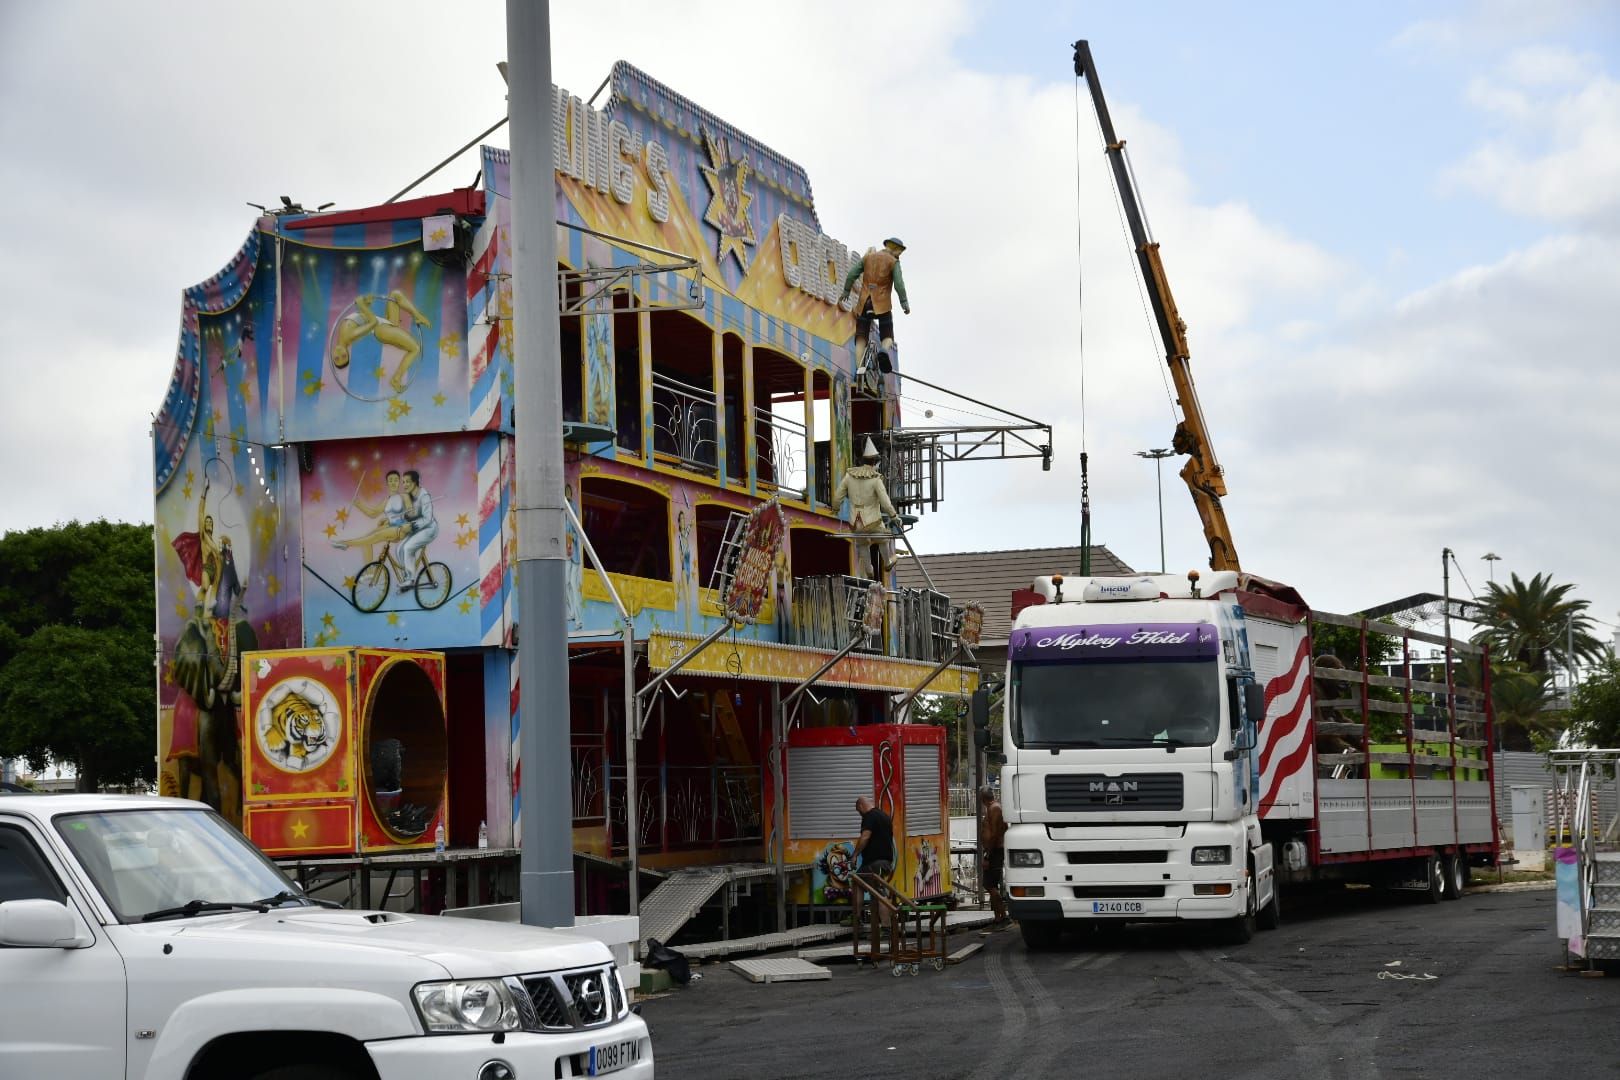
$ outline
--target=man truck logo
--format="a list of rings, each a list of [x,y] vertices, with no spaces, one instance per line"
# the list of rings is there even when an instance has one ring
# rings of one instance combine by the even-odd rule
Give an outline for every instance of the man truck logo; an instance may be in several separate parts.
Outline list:
[[[1114,793],[1139,792],[1140,788],[1139,781],[1088,781],[1088,791],[1095,792]]]

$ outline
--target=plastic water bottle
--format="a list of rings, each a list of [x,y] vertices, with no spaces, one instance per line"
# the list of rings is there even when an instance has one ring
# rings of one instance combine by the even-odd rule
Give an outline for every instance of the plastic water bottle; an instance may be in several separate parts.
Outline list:
[[[478,840],[477,845],[479,849],[487,849],[489,845],[488,842],[488,836],[486,823],[481,821],[478,832]]]
[[[442,859],[444,856],[446,845],[446,839],[444,826],[442,820],[437,826],[435,832],[435,853],[437,858]]]

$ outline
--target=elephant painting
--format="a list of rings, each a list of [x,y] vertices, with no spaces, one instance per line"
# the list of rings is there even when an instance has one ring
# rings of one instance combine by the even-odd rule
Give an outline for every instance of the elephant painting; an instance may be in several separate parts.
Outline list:
[[[201,781],[201,799],[235,824],[240,825],[242,760],[240,715],[242,699],[241,655],[258,647],[257,637],[238,599],[227,618],[211,617],[199,606],[197,614],[184,625],[176,641],[173,678],[180,692],[175,705],[170,759],[174,762],[180,797],[191,797],[193,776]]]

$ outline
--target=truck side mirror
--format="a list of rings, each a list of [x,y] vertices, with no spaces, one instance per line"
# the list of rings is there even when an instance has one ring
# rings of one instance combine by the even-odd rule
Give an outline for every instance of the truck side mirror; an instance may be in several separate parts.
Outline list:
[[[1265,688],[1257,683],[1250,683],[1245,688],[1245,704],[1248,720],[1254,724],[1257,729],[1263,725],[1266,710],[1265,695]]]
[[[974,744],[977,749],[984,750],[990,745],[989,717],[990,693],[988,689],[981,688],[974,691],[970,699],[970,717],[974,732]]]

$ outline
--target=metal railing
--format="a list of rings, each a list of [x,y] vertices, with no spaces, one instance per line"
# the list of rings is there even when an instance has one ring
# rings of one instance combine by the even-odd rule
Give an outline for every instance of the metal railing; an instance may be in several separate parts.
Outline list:
[[[637,825],[643,851],[657,850],[666,843],[672,849],[761,840],[763,835],[762,795],[759,767],[752,765],[664,765],[658,769],[659,782],[639,784]],[[615,847],[623,846],[618,834],[625,824],[625,785],[622,766],[611,769],[611,795],[609,802]]]
[[[856,624],[864,613],[867,594],[873,583],[867,579],[846,575],[817,575],[794,578],[792,611],[788,624],[788,643],[833,651],[844,648],[850,641]],[[881,644],[874,643],[872,649],[857,644],[856,651],[881,651]]]
[[[786,497],[804,499],[808,486],[807,451],[808,430],[804,424],[767,408],[755,407],[755,445],[758,478],[761,490],[767,492],[773,490]]]
[[[655,453],[672,457],[681,465],[692,470],[711,474],[718,471],[718,439],[715,401],[712,392],[655,370],[652,376],[653,445]]]
[[[887,593],[887,637],[870,650],[903,659],[942,662],[955,651],[955,632],[961,614],[944,593],[923,589],[900,589]],[[793,606],[785,630],[785,643],[835,651],[848,643],[849,623],[871,582],[867,579],[843,575],[814,575],[793,579]]]
[[[1550,763],[1556,777],[1555,820],[1554,836],[1561,842],[1567,834],[1570,847],[1574,849],[1577,878],[1579,953],[1590,961],[1594,956],[1590,939],[1597,900],[1597,887],[1601,882],[1597,857],[1600,852],[1611,854],[1620,849],[1620,806],[1606,817],[1598,812],[1597,787],[1604,784],[1620,788],[1620,749],[1595,749],[1591,750],[1555,750],[1550,753]],[[1576,951],[1566,935],[1566,951]]]

